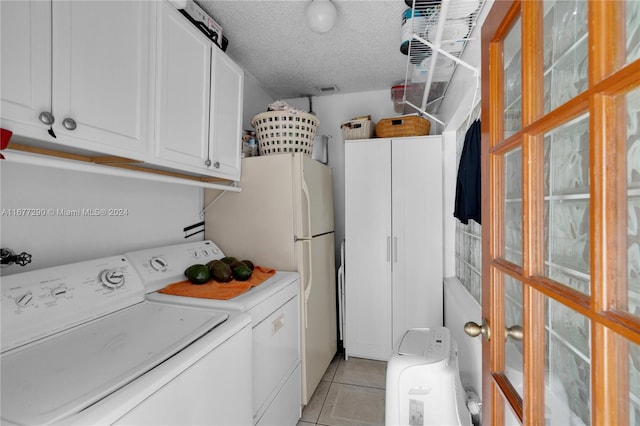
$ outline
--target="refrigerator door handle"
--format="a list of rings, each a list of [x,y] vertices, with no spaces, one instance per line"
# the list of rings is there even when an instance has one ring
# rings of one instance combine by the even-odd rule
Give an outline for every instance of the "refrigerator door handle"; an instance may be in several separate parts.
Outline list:
[[[303,292],[304,314],[305,328],[308,328],[308,303],[313,283],[312,265],[312,258],[311,243],[312,243],[310,239],[301,240],[303,247],[303,273],[306,280]],[[306,252],[308,253],[304,253],[306,247],[307,247]]]
[[[311,200],[308,186],[303,173],[301,181],[302,181],[301,186],[302,191],[306,205],[306,216],[301,219],[307,221],[303,225],[303,230],[302,228],[303,235],[308,236],[312,236],[311,215]]]
[[[338,270],[338,308],[339,340],[344,341],[344,334],[345,320],[344,316],[345,304],[345,261],[344,257],[345,245],[344,239],[341,244],[341,261]]]

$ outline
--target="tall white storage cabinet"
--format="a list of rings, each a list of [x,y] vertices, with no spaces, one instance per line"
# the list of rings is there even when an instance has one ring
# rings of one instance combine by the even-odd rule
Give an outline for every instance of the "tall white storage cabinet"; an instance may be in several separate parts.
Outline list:
[[[441,326],[443,322],[442,175],[441,136],[425,136],[387,139],[347,140],[345,144],[345,327],[344,345],[347,356],[387,360],[407,328]]]

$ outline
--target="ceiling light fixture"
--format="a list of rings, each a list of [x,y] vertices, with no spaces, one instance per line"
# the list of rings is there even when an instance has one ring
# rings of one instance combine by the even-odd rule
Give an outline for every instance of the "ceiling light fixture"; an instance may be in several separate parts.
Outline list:
[[[335,24],[337,17],[337,11],[335,6],[331,0],[312,0],[310,4],[307,6],[306,11],[307,22],[312,31],[320,34],[328,32]]]

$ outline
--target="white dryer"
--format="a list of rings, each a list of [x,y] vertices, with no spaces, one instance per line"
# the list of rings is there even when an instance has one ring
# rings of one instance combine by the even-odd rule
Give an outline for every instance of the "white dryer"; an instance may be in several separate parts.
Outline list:
[[[178,424],[247,425],[252,417],[250,398],[237,398],[251,387],[251,331],[249,315],[146,301],[141,279],[124,255],[106,258],[5,276],[1,280],[2,349],[1,358],[1,392],[2,424],[30,425],[37,424]]]
[[[142,276],[147,288],[147,300],[181,306],[249,313],[252,323],[253,425],[295,426],[301,415],[301,392],[299,288],[299,274],[295,272],[276,271],[275,275],[241,295],[229,300],[223,300],[187,297],[158,293],[157,291],[169,284],[184,280],[184,270],[195,263],[203,264],[225,256],[221,249],[211,240],[187,243],[125,254]]]

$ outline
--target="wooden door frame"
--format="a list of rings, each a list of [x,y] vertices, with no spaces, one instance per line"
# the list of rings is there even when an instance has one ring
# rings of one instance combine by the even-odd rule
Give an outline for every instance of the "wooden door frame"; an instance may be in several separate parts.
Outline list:
[[[493,271],[491,264],[492,255],[501,247],[500,227],[494,230],[493,213],[499,211],[492,196],[490,182],[494,180],[501,183],[502,179],[490,179],[487,174],[500,168],[486,167],[492,157],[490,153],[491,141],[500,140],[503,133],[503,124],[498,118],[498,114],[492,114],[486,100],[495,99],[499,103],[495,107],[499,112],[504,110],[502,97],[497,95],[497,89],[502,87],[502,72],[490,74],[490,63],[496,61],[501,53],[500,39],[497,35],[503,36],[509,27],[503,23],[512,20],[512,16],[520,11],[516,0],[509,1],[495,1],[483,24],[481,34],[481,59],[482,97],[481,120],[484,124],[481,129],[482,145],[481,149],[482,197],[481,215],[483,219],[482,228],[482,284],[483,290],[490,287],[490,283],[494,282]],[[482,393],[483,397],[482,416],[484,423],[494,425],[504,424],[504,409],[492,410],[492,401],[502,398],[498,387],[493,384],[492,372],[499,364],[503,364],[505,360],[491,359],[491,342],[483,338],[482,345]],[[501,303],[493,303],[498,291],[482,291],[483,317],[488,317],[484,307],[496,305],[502,307]],[[492,312],[487,320],[490,326],[494,325],[494,317],[504,316],[504,312]]]
[[[531,342],[545,342],[545,299],[554,300],[586,317],[591,325],[591,420],[593,424],[623,424],[629,421],[629,404],[619,393],[628,387],[627,340],[640,345],[640,319],[625,311],[627,293],[626,280],[626,157],[619,154],[626,151],[624,120],[616,119],[622,111],[616,97],[640,86],[640,59],[623,66],[625,41],[620,30],[610,31],[624,23],[624,2],[589,0],[588,32],[598,36],[589,39],[589,84],[586,90],[546,115],[540,96],[522,98],[522,129],[508,138],[504,138],[502,41],[518,17],[522,16],[522,66],[527,72],[522,73],[522,93],[542,93],[543,87],[540,25],[544,20],[541,2],[518,0],[496,0],[482,27],[481,57],[482,61],[482,206],[483,228],[482,248],[483,314],[497,337],[504,328],[504,274],[523,282],[523,326],[528,332],[523,347],[525,387],[523,400],[500,371],[504,370],[504,339],[483,340],[482,350],[483,392],[483,420],[493,425],[505,424],[504,403],[493,407],[492,401],[507,401],[513,406],[516,417],[525,424],[538,424],[544,421],[544,374],[533,374],[545,369],[545,347]],[[580,293],[544,277],[542,208],[540,174],[543,156],[541,139],[546,131],[585,113],[589,113],[590,153],[590,295]],[[503,154],[517,147],[522,147],[523,163],[522,247],[523,262],[521,267],[504,260],[503,204],[504,200]]]

